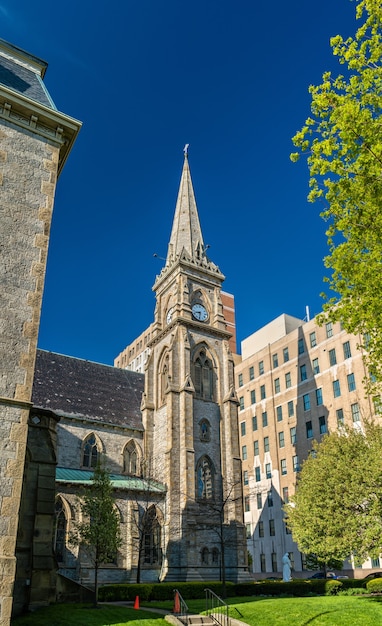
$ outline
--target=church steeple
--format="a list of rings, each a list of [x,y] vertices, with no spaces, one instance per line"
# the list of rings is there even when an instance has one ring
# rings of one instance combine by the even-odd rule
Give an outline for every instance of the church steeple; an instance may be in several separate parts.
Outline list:
[[[205,256],[205,248],[201,229],[198,214],[191,176],[188,160],[188,144],[185,145],[184,152],[184,161],[178,196],[176,206],[171,235],[167,253],[166,266],[170,265],[178,258],[185,253],[189,259],[195,262],[201,261]]]

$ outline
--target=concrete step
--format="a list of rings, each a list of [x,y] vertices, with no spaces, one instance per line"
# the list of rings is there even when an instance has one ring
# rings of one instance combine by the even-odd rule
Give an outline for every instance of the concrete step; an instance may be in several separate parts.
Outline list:
[[[201,615],[189,615],[188,618],[188,625],[191,626],[216,626],[216,624],[209,616]]]

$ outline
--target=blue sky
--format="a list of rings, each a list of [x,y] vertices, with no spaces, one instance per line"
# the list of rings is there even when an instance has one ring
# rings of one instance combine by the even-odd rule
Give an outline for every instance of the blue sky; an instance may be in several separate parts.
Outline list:
[[[83,127],[58,183],[51,237],[39,342],[41,348],[112,365],[114,357],[152,322],[155,303],[152,286],[163,262],[152,255],[166,256],[183,160],[183,145],[189,143],[189,160],[205,243],[210,245],[209,255],[227,277],[223,287],[236,296],[237,333],[239,341],[283,312],[303,318],[308,304],[312,316],[321,310],[326,242],[324,224],[319,216],[320,206],[307,203],[308,173],[306,162],[290,163],[291,138],[309,114],[308,84],[317,84],[325,70],[341,71],[329,45],[330,37],[339,33],[345,36],[355,33],[355,3],[348,0],[296,0],[261,3],[251,0],[194,0],[190,3],[174,0],[67,1],[63,3],[0,0],[1,37],[49,62],[45,83],[58,109],[82,121]]]

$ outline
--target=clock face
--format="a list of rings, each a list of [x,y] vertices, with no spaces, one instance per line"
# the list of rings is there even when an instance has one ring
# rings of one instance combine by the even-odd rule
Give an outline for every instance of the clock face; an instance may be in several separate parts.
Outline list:
[[[205,322],[208,318],[208,313],[206,309],[202,304],[197,303],[192,306],[192,311],[193,317],[199,321]]]
[[[173,313],[174,309],[172,308],[170,308],[167,313],[166,320],[167,324],[168,324],[172,321]]]

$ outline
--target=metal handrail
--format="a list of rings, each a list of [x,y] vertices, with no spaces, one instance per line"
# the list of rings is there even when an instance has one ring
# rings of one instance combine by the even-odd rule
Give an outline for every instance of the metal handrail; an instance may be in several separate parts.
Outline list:
[[[185,601],[180,593],[178,589],[174,589],[174,607],[173,612],[179,620],[186,624],[187,624],[188,620],[189,609]],[[177,597],[179,601],[179,606],[177,606]]]
[[[229,606],[225,603],[223,599],[221,598],[210,589],[206,588],[205,590],[206,598],[206,612],[215,622],[221,626],[230,626],[229,610]]]

